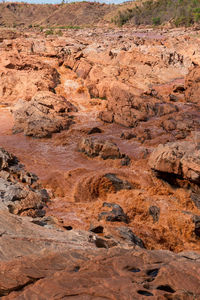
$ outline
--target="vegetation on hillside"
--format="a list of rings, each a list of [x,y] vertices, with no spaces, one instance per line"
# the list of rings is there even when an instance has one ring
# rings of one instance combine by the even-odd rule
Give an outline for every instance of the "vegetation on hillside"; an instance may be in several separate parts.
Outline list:
[[[197,22],[200,22],[200,0],[158,0],[156,1],[150,0],[147,1],[140,4],[142,5],[137,5],[131,9],[127,9],[118,13],[112,20],[115,24],[121,26],[127,23],[131,23],[137,25],[145,24],[146,25],[159,25],[170,21],[176,26],[189,26]]]

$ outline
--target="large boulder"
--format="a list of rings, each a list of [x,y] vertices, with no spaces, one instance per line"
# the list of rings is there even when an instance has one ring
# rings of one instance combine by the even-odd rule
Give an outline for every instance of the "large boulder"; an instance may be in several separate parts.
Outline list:
[[[46,91],[39,92],[28,102],[23,100],[19,100],[15,106],[13,112],[15,123],[13,129],[13,133],[24,132],[25,135],[39,138],[46,137],[50,137],[54,133],[68,128],[72,122],[72,118],[70,118],[69,113],[77,110],[70,102],[66,101],[64,97],[58,96],[53,93]]]
[[[78,145],[78,149],[79,151],[84,153],[85,154],[89,157],[96,157],[98,156],[102,158],[103,159],[118,159],[122,158],[122,155],[118,147],[115,143],[105,140],[103,140],[95,138],[82,138]]]
[[[151,168],[161,174],[163,173],[172,174],[181,178],[200,184],[200,150],[198,144],[199,143],[185,141],[181,142],[168,143],[164,145],[160,144],[151,154],[149,160],[149,164]]]

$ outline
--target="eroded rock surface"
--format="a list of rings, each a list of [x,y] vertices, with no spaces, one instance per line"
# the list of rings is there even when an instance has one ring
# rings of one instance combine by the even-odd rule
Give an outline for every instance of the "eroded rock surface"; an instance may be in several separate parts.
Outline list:
[[[3,299],[24,299],[32,297],[36,299],[45,298],[49,298],[56,299],[59,294],[59,298],[90,299],[98,299],[100,298],[125,300],[134,299],[142,299],[146,296],[151,296],[152,299],[182,299],[184,300],[198,298],[200,294],[199,287],[199,272],[200,266],[199,259],[199,255],[192,253],[182,253],[178,255],[168,252],[157,251],[133,250],[111,249],[113,250],[100,249],[97,252],[92,249],[85,251],[78,249],[63,251],[59,253],[52,252],[42,253],[40,257],[35,255],[27,256],[22,259],[17,258],[7,263],[1,262],[2,277],[0,276],[1,287],[0,292]],[[8,274],[9,269],[9,276],[2,274]]]
[[[114,203],[109,203],[105,202],[103,205],[103,207],[107,207],[111,208],[111,211],[107,212],[103,212],[99,214],[98,219],[100,220],[104,218],[107,220],[105,221],[114,222],[121,222],[128,223],[129,221],[129,220],[127,216],[124,212],[122,208],[118,205]]]
[[[83,138],[80,142],[78,146],[79,151],[85,153],[87,156],[92,157],[100,156],[103,159],[117,159],[122,158],[122,154],[121,154],[119,149],[116,144],[108,141],[105,141],[92,138]]]
[[[31,53],[31,43],[27,43],[20,45],[25,48],[19,51],[22,53],[19,57],[17,49],[19,45],[14,45],[15,41],[11,42],[11,43],[4,41],[3,47],[6,51],[5,55],[2,55],[0,59],[1,70],[0,75],[1,80],[0,95],[0,99],[1,103],[10,103],[15,102],[21,98],[25,100],[30,100],[34,96],[37,91],[54,91],[59,82],[59,75],[56,69],[48,64],[38,60],[34,57],[27,54]]]
[[[193,143],[195,142],[180,142],[170,143],[163,145],[159,145],[154,151],[151,155],[149,159],[149,164],[153,170],[163,173],[173,174],[183,179],[188,179],[189,181],[197,183],[199,186],[200,182],[200,153],[199,148]]]
[[[71,103],[67,101],[62,97],[54,94],[50,92],[39,92],[29,101],[19,100],[16,104],[13,110],[14,117],[15,123],[13,130],[14,133],[18,133],[23,131],[25,135],[39,138],[46,137],[51,137],[52,133],[59,132],[64,129],[68,129],[72,121],[68,113],[75,111],[77,110]]]
[[[25,33],[8,34],[8,40],[2,33],[1,54],[0,63],[2,67],[2,84],[1,105],[15,103],[20,99],[32,101],[37,94],[48,94],[54,103],[60,102],[62,109],[58,113],[55,108],[45,106],[48,96],[43,104],[35,103],[30,108],[33,118],[22,113],[23,121],[17,124],[18,129],[37,136],[50,136],[52,132],[61,130],[63,132],[55,134],[48,140],[30,139],[19,134],[11,136],[7,118],[12,125],[12,120],[6,108],[0,117],[2,134],[1,139],[2,146],[7,146],[34,172],[38,175],[49,190],[53,200],[47,206],[47,215],[41,220],[34,220],[39,224],[47,224],[48,218],[59,218],[58,223],[67,228],[89,228],[90,222],[97,222],[99,214],[104,211],[103,202],[114,203],[120,206],[129,219],[128,225],[134,234],[142,239],[147,249],[169,249],[177,252],[186,249],[200,249],[194,217],[199,215],[198,200],[198,189],[192,189],[194,184],[191,172],[192,160],[188,170],[184,169],[185,178],[180,174],[165,173],[176,179],[172,182],[175,188],[151,171],[148,165],[149,156],[159,144],[177,143],[193,141],[192,132],[200,129],[200,113],[198,103],[187,99],[189,89],[187,78],[197,83],[200,58],[197,50],[199,46],[198,32],[189,28],[185,31],[178,29],[174,30],[142,28],[134,29],[107,29],[103,28],[72,30],[61,29],[63,36],[45,36],[45,32],[39,32],[37,28],[33,28]],[[77,107],[79,111],[66,112],[66,107],[61,96]],[[120,227],[120,222],[109,222],[114,227]],[[77,150],[77,144],[81,145],[84,155]],[[107,226],[107,221],[101,220],[103,227]],[[62,130],[68,127],[68,119],[71,125],[69,130]],[[43,102],[39,96],[39,102]]]
[[[136,127],[140,121],[146,121],[155,116],[159,117],[173,113],[178,111],[178,107],[171,103],[166,103],[158,101],[156,98],[151,98],[145,95],[141,95],[138,98],[137,91],[131,90],[131,87],[127,86],[124,84],[120,84],[116,82],[111,88],[111,92],[110,99],[108,106],[108,111],[104,116],[104,113],[101,114],[100,117],[103,121],[108,122],[111,120],[128,127]],[[109,113],[112,117],[106,115]]]

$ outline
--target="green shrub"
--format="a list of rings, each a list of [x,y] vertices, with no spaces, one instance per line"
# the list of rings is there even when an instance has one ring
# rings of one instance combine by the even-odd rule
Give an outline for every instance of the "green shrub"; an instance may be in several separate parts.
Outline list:
[[[194,20],[195,22],[199,22],[200,18],[200,13],[195,13],[194,16]]]
[[[68,25],[64,25],[62,26],[58,26],[55,28],[62,29],[81,29],[81,27],[79,26]]]
[[[194,20],[195,22],[199,22],[200,18],[200,7],[197,7],[193,9],[193,14]]]
[[[161,23],[160,17],[153,17],[152,19],[153,25],[160,25]]]
[[[200,13],[200,7],[197,7],[193,9],[193,12],[196,13]]]
[[[48,36],[49,35],[53,35],[54,33],[53,29],[47,29],[49,30],[45,31],[45,35]]]

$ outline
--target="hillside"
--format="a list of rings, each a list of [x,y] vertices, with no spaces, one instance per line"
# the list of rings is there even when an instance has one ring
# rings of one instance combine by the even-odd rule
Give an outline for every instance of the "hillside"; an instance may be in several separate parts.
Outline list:
[[[0,26],[7,26],[11,27],[22,26],[28,27],[29,26],[40,25],[44,26],[67,25],[84,25],[84,26],[97,24],[101,20],[108,14],[112,11],[113,12],[117,9],[118,5],[110,5],[97,3],[85,2],[77,3],[72,3],[60,5],[44,4],[13,3],[0,3]]]
[[[101,3],[91,2],[75,2],[71,3],[62,5],[52,14],[47,18],[43,20],[42,25],[50,24],[53,25],[73,25],[91,25],[96,24],[103,19],[105,15],[109,13],[113,10],[115,11],[116,7],[115,5],[99,4]]]
[[[3,26],[9,26],[13,27],[21,25],[26,26],[31,25],[29,24],[34,24],[41,21],[45,18],[46,18],[57,10],[59,6],[57,5],[35,5],[24,3],[1,3],[0,6],[0,25]]]
[[[91,26],[104,23],[108,23],[119,26],[125,25],[158,25],[170,22],[172,25],[179,26],[189,26],[200,21],[200,0],[139,0],[137,1],[132,1],[117,5],[113,4],[105,4],[94,2],[77,2],[62,4],[39,4],[17,3],[0,3],[0,26],[11,27],[16,27],[20,26],[24,27],[41,26],[45,27],[58,26]]]
[[[168,22],[170,22],[176,26],[183,26],[181,25],[189,26],[195,23],[200,21],[200,0],[159,0],[155,1],[151,0],[147,0],[149,1],[144,1],[141,5],[137,5],[132,8],[126,8],[118,12],[117,15],[113,18],[113,22],[117,25],[121,26],[125,24],[129,24],[140,25],[142,24],[147,25],[159,25]]]

